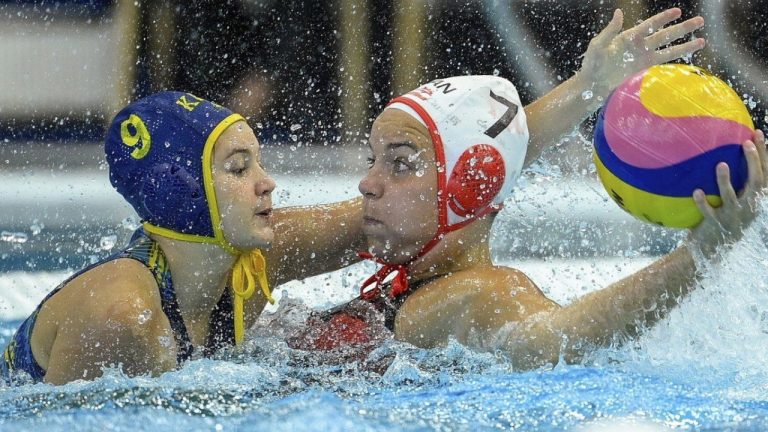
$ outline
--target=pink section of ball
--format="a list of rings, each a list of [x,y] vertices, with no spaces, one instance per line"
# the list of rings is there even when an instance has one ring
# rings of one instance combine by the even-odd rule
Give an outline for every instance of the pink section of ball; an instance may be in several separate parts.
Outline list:
[[[604,130],[607,143],[613,152],[625,163],[642,168],[661,168],[681,162],[727,144],[738,144],[752,137],[753,133],[748,127],[734,121],[710,117],[695,117],[665,118],[649,112],[640,101],[639,94],[642,77],[636,77],[628,82],[614,93],[605,110]]]

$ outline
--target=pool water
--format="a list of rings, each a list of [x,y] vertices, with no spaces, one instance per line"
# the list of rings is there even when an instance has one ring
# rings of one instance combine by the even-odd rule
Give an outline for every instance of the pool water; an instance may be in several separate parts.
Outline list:
[[[125,377],[118,368],[108,369],[100,379],[57,387],[41,384],[10,387],[0,383],[0,431],[101,431],[356,430],[433,430],[628,431],[688,430],[705,431],[768,431],[768,247],[768,208],[763,208],[761,216],[746,234],[746,238],[715,263],[700,263],[702,276],[700,286],[670,316],[633,342],[598,351],[579,366],[559,364],[528,372],[517,372],[501,353],[475,353],[454,342],[441,349],[425,350],[392,341],[370,354],[373,359],[391,358],[391,364],[382,375],[352,363],[331,366],[312,354],[290,349],[279,335],[251,329],[242,350],[226,352],[212,359],[197,359],[159,377]],[[496,253],[498,262],[522,268],[552,298],[562,304],[636,270],[651,261],[630,247],[624,258],[572,257],[566,251],[557,259],[513,260],[519,238],[506,233],[503,223],[497,230],[495,252],[508,247],[509,255]],[[65,278],[69,271],[47,272],[7,272],[0,279],[1,300],[15,302],[13,307],[0,303],[0,343],[3,347],[20,322],[46,291]],[[283,305],[303,302],[314,308],[323,308],[353,296],[359,282],[374,269],[368,262],[343,270],[285,286],[280,293]],[[522,210],[541,224],[552,218],[533,207]],[[33,292],[27,300],[12,300],[14,290]],[[592,224],[574,228],[588,237]]]

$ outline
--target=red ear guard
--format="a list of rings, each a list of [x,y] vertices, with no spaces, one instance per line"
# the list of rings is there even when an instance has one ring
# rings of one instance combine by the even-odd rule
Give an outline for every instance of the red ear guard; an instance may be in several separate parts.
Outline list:
[[[446,188],[448,204],[453,212],[462,217],[473,216],[483,210],[490,205],[503,186],[506,174],[504,160],[498,150],[488,144],[477,144],[463,152],[456,163],[452,172],[449,177]]]

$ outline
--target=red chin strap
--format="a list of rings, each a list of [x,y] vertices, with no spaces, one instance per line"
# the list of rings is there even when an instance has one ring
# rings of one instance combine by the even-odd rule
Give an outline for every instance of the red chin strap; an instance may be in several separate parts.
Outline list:
[[[368,252],[358,252],[358,256],[363,259],[371,259],[378,263],[384,265],[375,274],[367,279],[362,285],[360,291],[360,297],[365,300],[370,300],[374,299],[380,295],[383,282],[391,273],[397,272],[396,276],[391,280],[392,286],[388,296],[393,299],[407,292],[409,288],[409,275],[410,265],[415,261],[425,255],[439,243],[447,233],[456,229],[461,228],[464,224],[448,228],[440,227],[436,235],[412,258],[405,263],[401,264],[396,264],[388,263]],[[366,290],[369,286],[375,284],[372,289]]]
[[[397,272],[396,276],[392,279],[392,287],[389,296],[393,299],[402,294],[408,291],[408,268],[407,264],[389,264],[374,256],[368,252],[359,252],[358,256],[363,259],[371,259],[384,266],[377,271],[377,272],[366,280],[362,285],[360,291],[360,298],[370,301],[378,297],[381,292],[381,286],[384,280],[393,272]],[[375,283],[372,289],[366,289]]]

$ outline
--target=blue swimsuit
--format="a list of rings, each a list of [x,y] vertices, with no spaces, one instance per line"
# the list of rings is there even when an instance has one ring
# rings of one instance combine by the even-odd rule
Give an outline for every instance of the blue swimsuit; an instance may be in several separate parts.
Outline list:
[[[12,383],[17,372],[22,371],[29,375],[35,383],[42,381],[46,373],[34,358],[31,346],[31,336],[37,316],[43,304],[73,279],[97,266],[116,259],[127,258],[135,259],[145,265],[154,276],[160,291],[162,308],[170,323],[178,348],[177,363],[180,364],[190,358],[193,352],[193,346],[181,316],[166,259],[158,244],[149,238],[143,230],[139,229],[133,236],[128,246],[123,250],[76,273],[49,293],[32,314],[24,321],[11,340],[0,360],[0,373],[7,382]],[[204,350],[204,355],[210,355],[222,347],[234,344],[234,336],[231,292],[227,288],[211,315],[209,332]]]

